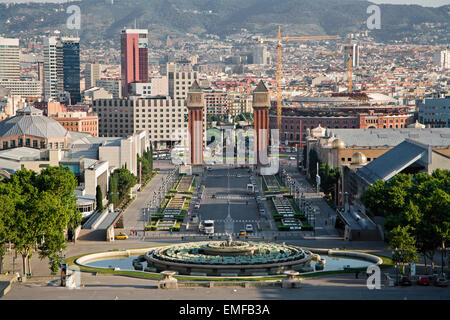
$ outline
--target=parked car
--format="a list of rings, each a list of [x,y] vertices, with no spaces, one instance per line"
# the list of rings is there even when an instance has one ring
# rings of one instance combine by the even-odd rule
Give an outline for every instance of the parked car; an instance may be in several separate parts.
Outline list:
[[[411,280],[406,276],[402,276],[399,281],[399,285],[404,286],[411,286],[412,284]]]
[[[128,239],[128,236],[124,233],[122,232],[117,235],[115,237],[116,240],[123,240]]]
[[[245,236],[247,234],[245,230],[240,230],[239,235],[241,235]]]
[[[216,197],[216,195],[214,193],[212,196],[212,199],[215,199]]]
[[[448,280],[444,277],[446,276],[440,275],[439,278],[438,276],[434,282],[434,285],[440,287],[447,287],[448,285]]]
[[[429,277],[425,275],[422,275],[418,277],[417,284],[420,285],[426,286],[430,285],[431,282]]]
[[[252,233],[254,231],[253,226],[252,224],[246,224],[245,229],[247,233]]]
[[[264,215],[265,213],[265,209],[260,209],[259,211],[261,215]]]
[[[289,160],[295,160],[297,159],[293,156],[289,157]]]
[[[195,209],[199,209],[200,208],[200,204],[198,203],[196,203],[194,207]]]

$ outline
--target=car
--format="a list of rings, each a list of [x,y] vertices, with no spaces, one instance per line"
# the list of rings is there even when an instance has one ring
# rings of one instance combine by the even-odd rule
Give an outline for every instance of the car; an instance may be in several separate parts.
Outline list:
[[[210,167],[207,168],[208,171],[212,171],[212,168]]]
[[[447,287],[448,285],[448,280],[444,277],[446,276],[440,275],[442,276],[437,277],[435,281],[434,280],[434,285],[440,287]]]
[[[246,231],[242,229],[241,231],[240,229],[239,235],[242,235],[244,236],[248,233]]]
[[[216,197],[216,195],[214,193],[212,196],[212,199],[215,199]]]
[[[253,226],[252,224],[246,224],[245,229],[246,232],[249,233],[253,232],[254,231]]]
[[[237,178],[241,178],[242,177],[239,173],[237,176]]]
[[[262,209],[262,207],[259,211],[261,215],[264,215],[265,213],[265,209]]]
[[[128,239],[128,236],[124,233],[122,232],[117,235],[115,237],[116,240],[123,240]]]
[[[402,276],[399,281],[399,285],[404,286],[411,286],[412,284],[411,280],[406,276]]]
[[[199,209],[200,208],[200,204],[198,203],[196,203],[194,207],[195,209]]]
[[[422,275],[418,277],[417,284],[420,285],[426,286],[430,285],[431,282],[429,277],[425,275]]]
[[[289,160],[295,160],[297,159],[293,156],[289,157]]]

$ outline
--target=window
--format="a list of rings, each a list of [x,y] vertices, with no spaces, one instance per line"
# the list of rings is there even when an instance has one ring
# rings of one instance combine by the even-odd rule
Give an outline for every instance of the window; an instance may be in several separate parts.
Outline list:
[[[348,158],[348,161],[351,162],[353,160],[350,158]]]
[[[9,142],[5,141],[3,143],[3,149],[7,149],[8,147],[8,143]]]
[[[345,162],[345,158],[341,158],[341,161],[344,162]]]
[[[33,140],[33,148],[38,148],[38,141],[37,140]]]

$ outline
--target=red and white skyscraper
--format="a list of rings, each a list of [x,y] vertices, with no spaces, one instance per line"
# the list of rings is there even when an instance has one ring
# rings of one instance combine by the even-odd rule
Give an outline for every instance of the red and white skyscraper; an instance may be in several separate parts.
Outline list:
[[[121,35],[121,68],[122,90],[122,94],[124,97],[128,96],[129,88],[129,84],[135,82],[148,82],[148,30],[142,29],[123,29]]]

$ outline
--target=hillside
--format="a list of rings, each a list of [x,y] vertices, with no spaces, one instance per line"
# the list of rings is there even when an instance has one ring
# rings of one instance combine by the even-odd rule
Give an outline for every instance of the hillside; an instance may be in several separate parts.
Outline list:
[[[168,35],[175,36],[185,35],[186,32],[202,36],[206,34],[214,34],[222,37],[240,32],[241,28],[245,28],[252,34],[275,35],[276,26],[281,25],[284,33],[289,35],[332,34],[345,35],[346,33],[366,30],[367,8],[370,2],[358,0],[277,0],[115,0],[113,4],[105,0],[91,0],[74,3],[80,6],[82,14],[80,35],[83,41],[89,42],[103,40],[118,41],[118,34],[124,26],[133,27],[136,21],[138,27],[149,29],[151,38],[164,40]],[[10,5],[0,4],[0,34],[11,36],[18,36],[22,33],[33,35],[47,34],[56,29],[64,31],[68,15],[64,10],[69,4],[48,4],[31,3]],[[428,32],[420,28],[411,27],[425,22],[449,24],[449,6],[437,8],[426,8],[414,5],[380,5],[382,16],[382,29],[373,32],[377,40],[383,41],[399,39],[405,36],[414,36],[418,32]],[[448,35],[441,35],[435,41],[443,43],[448,42]]]

